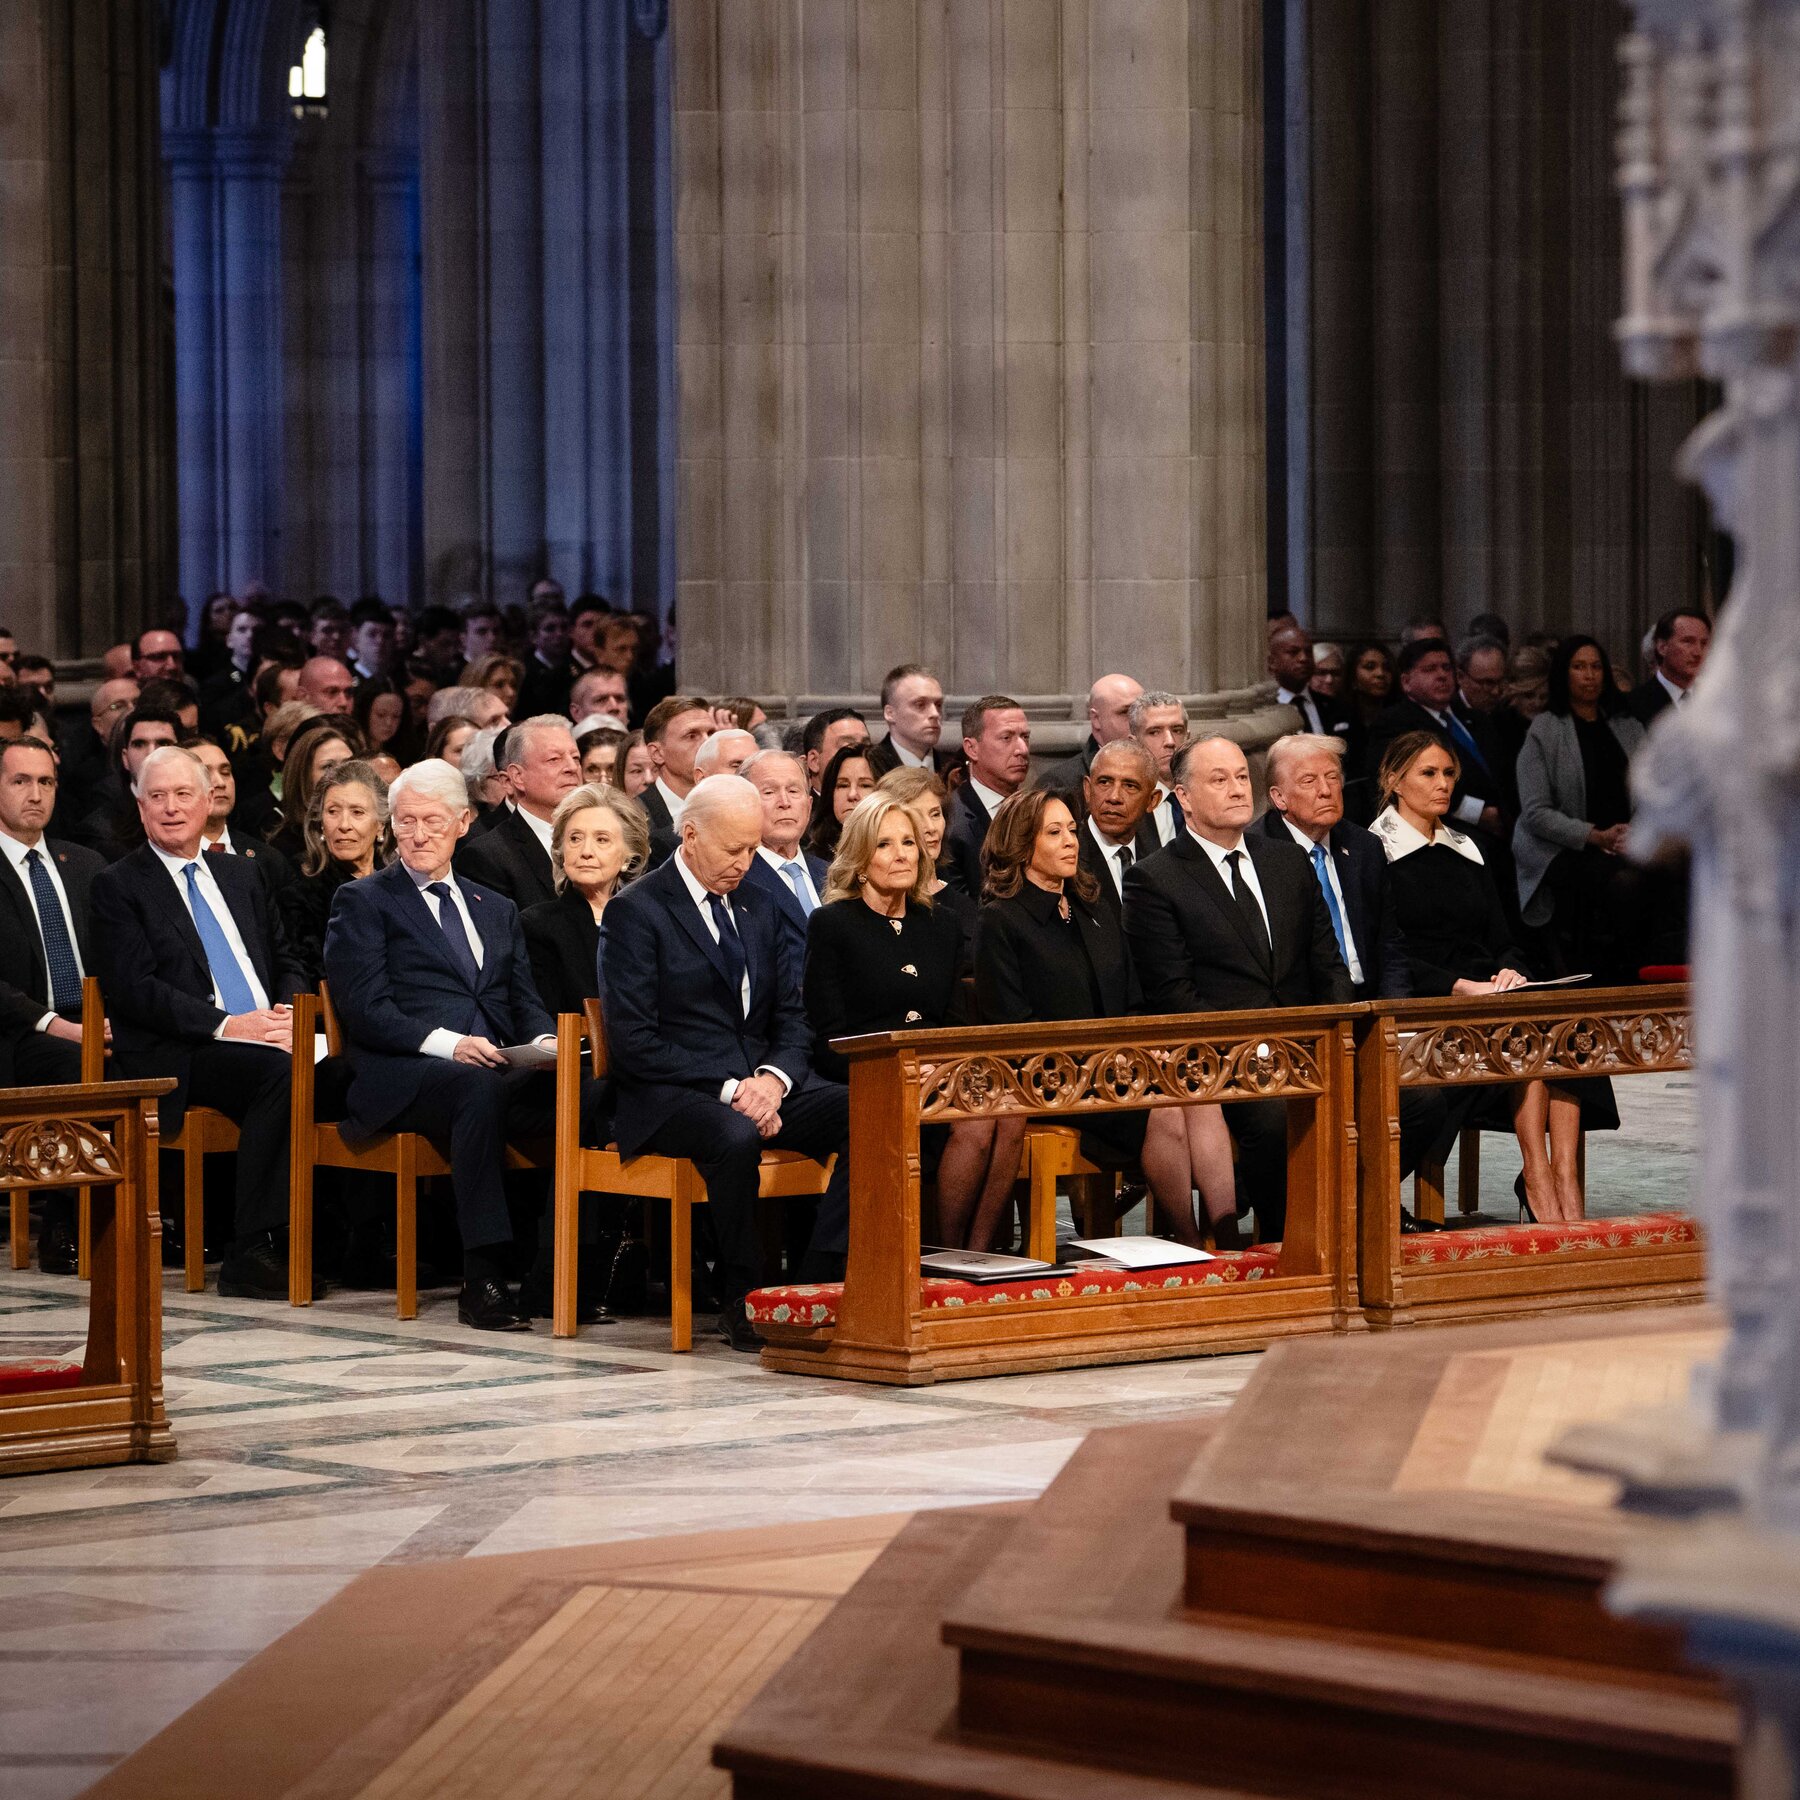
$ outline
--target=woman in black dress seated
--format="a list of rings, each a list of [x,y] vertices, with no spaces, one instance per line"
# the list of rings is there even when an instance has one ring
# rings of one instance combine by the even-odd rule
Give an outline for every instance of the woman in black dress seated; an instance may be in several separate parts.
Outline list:
[[[304,824],[304,849],[298,878],[283,884],[276,896],[290,948],[305,971],[308,987],[316,987],[323,975],[323,939],[338,888],[385,865],[391,859],[386,785],[366,761],[352,760],[337,764],[314,791]]]
[[[1530,979],[1524,958],[1513,942],[1494,878],[1473,838],[1444,824],[1461,767],[1455,751],[1434,733],[1416,730],[1396,737],[1382,760],[1378,779],[1385,806],[1371,827],[1384,847],[1415,996],[1477,996],[1507,991]],[[1576,1164],[1585,1089],[1594,1114],[1589,1126],[1607,1125],[1611,1088],[1605,1081],[1549,1084],[1537,1079],[1498,1090],[1506,1100],[1523,1159],[1521,1202],[1529,1216],[1548,1221],[1582,1218],[1585,1208]],[[1459,1124],[1479,1104],[1485,1089],[1451,1090],[1453,1113]]]
[[[843,822],[876,785],[876,775],[869,759],[869,745],[863,742],[844,745],[828,762],[820,781],[819,798],[805,841],[807,851],[829,861],[835,854]]]
[[[613,894],[647,866],[650,846],[648,821],[641,804],[611,786],[580,786],[561,799],[552,817],[552,863],[558,898],[527,908],[520,917],[537,991],[550,1014],[581,1013],[587,999],[598,997],[597,956],[601,917]]]
[[[1045,790],[1025,790],[1008,797],[996,811],[983,849],[984,893],[975,952],[977,1009],[984,1025],[1127,1016],[1139,1009],[1141,997],[1117,912],[1099,906],[1096,878],[1081,866],[1079,827],[1065,800]],[[1208,1211],[1235,1220],[1228,1135],[1217,1106],[1174,1107],[1080,1115],[1084,1154],[1101,1163],[1140,1162],[1162,1219],[1183,1244],[1202,1245],[1192,1205],[1196,1184],[1208,1198]],[[1196,1138],[1210,1146],[1214,1132],[1223,1147],[1223,1196],[1214,1207],[1213,1195],[1221,1189],[1216,1157],[1190,1147],[1190,1114]]]
[[[972,973],[975,934],[980,909],[976,900],[935,873],[941,854],[947,823],[944,807],[948,795],[942,779],[931,770],[902,765],[883,777],[875,791],[910,808],[919,824],[922,846],[934,867],[928,897],[934,907],[957,917],[963,943],[958,968],[959,977]]]
[[[1602,647],[1591,637],[1577,635],[1563,640],[1549,663],[1547,707],[1531,721],[1516,763],[1521,814],[1512,839],[1521,911],[1527,926],[1546,927],[1562,973],[1591,973],[1607,985],[1633,982],[1646,960],[1683,960],[1646,955],[1644,927],[1645,875],[1622,855],[1630,815],[1629,760],[1644,740],[1644,726],[1627,712],[1612,683]]]
[[[917,814],[886,795],[864,798],[844,822],[822,903],[809,920],[803,997],[815,1040],[814,1065],[826,1078],[846,1082],[849,1068],[831,1046],[832,1038],[882,1031],[929,1028],[952,1023],[961,959],[961,928],[956,916],[933,903],[935,870]],[[1023,1136],[1022,1119],[972,1120],[921,1129],[921,1150],[928,1167],[935,1160],[940,1235],[946,1246],[985,1248],[1012,1190]]]

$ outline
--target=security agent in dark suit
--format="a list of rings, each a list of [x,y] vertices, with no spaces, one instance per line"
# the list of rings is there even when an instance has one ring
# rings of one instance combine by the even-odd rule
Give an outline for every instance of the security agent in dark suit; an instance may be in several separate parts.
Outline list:
[[[763,810],[762,839],[743,879],[746,886],[770,897],[797,970],[804,966],[809,918],[823,902],[828,866],[825,860],[804,849],[801,840],[811,814],[811,796],[804,761],[787,751],[761,751],[744,764],[741,773],[757,789]]]
[[[1353,994],[1321,890],[1301,850],[1247,830],[1254,806],[1248,764],[1241,749],[1228,738],[1207,737],[1183,746],[1171,768],[1190,834],[1132,868],[1126,876],[1125,928],[1148,1010],[1155,1013],[1213,1012],[1348,1002]],[[1239,1195],[1248,1194],[1264,1241],[1279,1238],[1285,1221],[1286,1105],[1278,1100],[1227,1105],[1226,1120],[1239,1144]]]
[[[1125,874],[1139,859],[1162,848],[1148,810],[1158,791],[1156,763],[1148,750],[1129,737],[1099,747],[1081,789],[1080,863],[1097,879],[1100,903],[1117,919],[1122,911]]]
[[[528,954],[516,906],[452,868],[452,854],[471,819],[463,777],[447,763],[430,758],[401,773],[390,792],[391,826],[399,855],[390,867],[340,888],[326,934],[324,963],[343,1030],[351,1073],[343,1132],[352,1143],[388,1131],[414,1131],[447,1148],[465,1260],[458,1318],[478,1330],[527,1330],[531,1314],[506,1284],[503,1262],[514,1240],[505,1187],[505,1149],[509,1138],[547,1137],[553,1125],[554,1091],[549,1072],[509,1067],[503,1049],[528,1043],[554,1047],[554,1026],[532,985]],[[548,1262],[535,1283],[548,1288]]]
[[[1277,703],[1292,708],[1299,716],[1301,733],[1330,736],[1339,722],[1338,708],[1311,691],[1310,685],[1314,672],[1313,640],[1307,630],[1290,619],[1272,628],[1267,636],[1266,671],[1275,682]]]
[[[1487,720],[1460,718],[1451,705],[1457,689],[1457,674],[1450,646],[1434,638],[1418,638],[1403,647],[1395,663],[1403,698],[1385,709],[1371,726],[1365,758],[1368,769],[1378,768],[1390,744],[1403,733],[1419,730],[1431,731],[1455,747],[1462,768],[1448,821],[1461,828],[1481,831],[1484,851],[1491,842],[1503,848],[1510,826],[1503,814],[1506,791],[1502,752]]]
[[[463,837],[455,858],[458,873],[512,901],[520,911],[556,898],[551,852],[551,821],[559,801],[581,784],[580,757],[569,720],[564,716],[547,714],[530,717],[504,731],[496,743],[496,769],[508,782],[509,796],[484,832]]]
[[[1270,806],[1258,828],[1275,843],[1292,843],[1310,861],[1358,1001],[1408,998],[1412,992],[1410,969],[1384,850],[1374,834],[1345,820],[1342,739],[1297,733],[1278,740],[1269,750],[1267,772]],[[1402,1094],[1400,1106],[1400,1159],[1402,1174],[1410,1174],[1449,1126],[1450,1114],[1443,1089],[1419,1089]],[[1402,1230],[1436,1229],[1402,1211]]]
[[[944,700],[942,685],[935,675],[918,663],[903,663],[890,670],[882,681],[881,700],[886,736],[871,748],[868,759],[878,781],[893,769],[903,766],[925,768],[943,777],[958,759],[952,752],[940,749]]]
[[[1655,673],[1631,692],[1627,708],[1645,727],[1671,706],[1684,706],[1710,647],[1712,623],[1702,614],[1678,608],[1659,617],[1652,631],[1652,649],[1656,664]]]
[[[653,834],[676,835],[680,814],[695,781],[694,761],[701,745],[714,730],[711,708],[705,699],[695,695],[670,695],[651,706],[643,722],[644,741],[657,771],[654,781],[638,796],[645,809]]]
[[[91,964],[89,901],[93,878],[106,865],[94,852],[44,836],[56,802],[57,762],[49,742],[29,735],[0,744],[0,1083],[9,1086],[55,1085],[79,1082],[81,983]],[[77,1268],[75,1204],[71,1193],[48,1194],[38,1246],[38,1265],[43,1273],[74,1274]]]
[[[1078,794],[1097,751],[1106,744],[1130,737],[1129,708],[1143,692],[1141,684],[1127,674],[1111,673],[1098,678],[1089,689],[1087,705],[1088,735],[1076,753],[1045,770],[1037,785],[1056,792]]]
[[[805,1281],[839,1277],[848,1243],[848,1090],[811,1073],[811,1035],[801,999],[801,973],[768,895],[743,884],[763,831],[757,790],[740,776],[715,775],[696,785],[683,812],[681,849],[609,903],[601,931],[600,975],[615,1096],[615,1136],[625,1157],[649,1151],[692,1158],[705,1181],[719,1258],[720,1334],[736,1349],[755,1352],[761,1344],[741,1305],[763,1273],[756,1208],[761,1150],[766,1146],[839,1159],[818,1211],[799,1277]]]
[[[216,1108],[239,1124],[234,1241],[218,1275],[221,1294],[285,1300],[288,1292],[286,1224],[292,1036],[288,1000],[303,983],[263,877],[239,859],[205,855],[201,848],[211,777],[192,752],[166,745],[150,753],[138,772],[136,787],[145,842],[94,877],[91,892],[94,971],[99,977],[112,1029],[115,1065],[125,1077],[175,1077],[176,1089],[158,1102],[163,1135],[178,1132],[190,1103]]]
[[[949,819],[939,863],[940,876],[972,897],[981,896],[983,885],[981,850],[993,817],[1004,799],[1027,784],[1030,772],[1030,728],[1027,716],[1015,700],[997,693],[980,697],[965,709],[962,720],[963,751],[968,762],[967,777],[950,798]]]

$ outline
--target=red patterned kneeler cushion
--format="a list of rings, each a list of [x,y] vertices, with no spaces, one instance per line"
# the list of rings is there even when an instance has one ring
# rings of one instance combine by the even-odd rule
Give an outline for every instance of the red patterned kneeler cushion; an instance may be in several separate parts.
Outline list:
[[[1280,1245],[1224,1253],[1208,1263],[1152,1271],[1096,1270],[988,1284],[978,1284],[926,1277],[920,1284],[922,1306],[928,1310],[1067,1298],[1101,1294],[1199,1288],[1262,1280],[1274,1272],[1280,1253]],[[753,1292],[746,1299],[746,1314],[756,1325],[816,1330],[835,1325],[843,1285],[832,1284],[774,1286]]]
[[[79,1385],[82,1373],[80,1366],[46,1362],[42,1363],[0,1364],[0,1396],[48,1391],[71,1388]]]
[[[1699,1234],[1691,1217],[1674,1211],[1556,1223],[1547,1222],[1463,1229],[1404,1236],[1400,1239],[1402,1266],[1440,1266],[1542,1254],[1631,1249],[1699,1242]]]

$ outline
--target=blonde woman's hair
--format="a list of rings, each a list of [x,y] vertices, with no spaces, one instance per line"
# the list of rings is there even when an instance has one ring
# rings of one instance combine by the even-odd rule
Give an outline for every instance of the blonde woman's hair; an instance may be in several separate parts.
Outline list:
[[[609,811],[618,822],[627,853],[616,884],[621,887],[641,873],[648,863],[650,851],[650,828],[647,814],[639,801],[616,787],[595,783],[576,787],[559,802],[552,816],[552,846],[553,884],[559,895],[566,885],[562,856],[568,824],[576,813],[595,807]]]
[[[937,876],[933,859],[925,847],[923,824],[912,808],[883,793],[871,793],[862,800],[843,821],[837,848],[829,868],[823,900],[824,904],[859,896],[883,826],[888,815],[897,811],[906,817],[914,833],[918,856],[916,878],[908,894],[909,903],[931,907],[931,887]]]
[[[1377,785],[1383,806],[1394,804],[1401,782],[1412,763],[1422,754],[1431,749],[1442,750],[1449,755],[1455,777],[1460,780],[1462,769],[1460,757],[1446,737],[1438,732],[1421,729],[1403,733],[1394,739],[1383,756],[1378,770]]]
[[[911,808],[927,793],[936,796],[941,804],[947,805],[948,795],[944,782],[934,771],[910,766],[899,766],[886,773],[874,791]]]

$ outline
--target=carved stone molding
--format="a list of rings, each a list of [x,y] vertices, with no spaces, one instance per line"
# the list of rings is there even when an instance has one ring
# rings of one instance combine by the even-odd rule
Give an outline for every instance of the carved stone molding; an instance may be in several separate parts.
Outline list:
[[[977,1053],[920,1065],[920,1119],[928,1123],[1022,1112],[1038,1115],[1205,1102],[1312,1097],[1325,1089],[1315,1049],[1305,1040],[1262,1036],[1238,1041],[1114,1046],[1082,1054],[1059,1051]]]
[[[1400,1078],[1402,1086],[1458,1085],[1546,1078],[1682,1071],[1692,1066],[1689,1018],[1685,1012],[1657,1011],[1638,1014],[1583,1014],[1559,1021],[1505,1020],[1492,1023],[1450,1023],[1421,1029],[1401,1037]]]
[[[73,1119],[44,1119],[13,1126],[0,1133],[0,1190],[71,1185],[86,1182],[114,1182],[123,1178],[122,1166],[112,1141],[89,1124]]]

